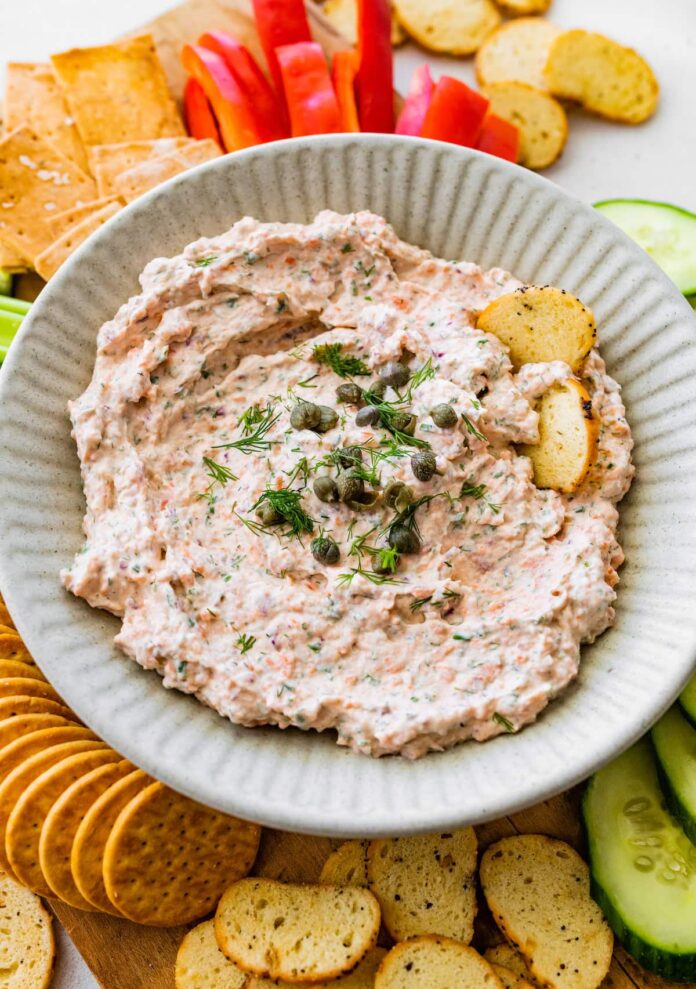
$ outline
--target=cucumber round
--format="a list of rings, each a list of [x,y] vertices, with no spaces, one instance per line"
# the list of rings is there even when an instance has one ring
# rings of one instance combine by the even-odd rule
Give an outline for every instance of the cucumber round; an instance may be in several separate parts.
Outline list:
[[[696,727],[696,677],[693,677],[687,684],[679,698],[679,703],[685,715],[692,724]]]
[[[583,816],[588,838],[593,896],[602,908],[618,939],[635,959],[647,969],[671,981],[696,982],[696,848],[666,809],[651,745],[645,738],[596,774],[590,782],[583,799]]]
[[[679,705],[674,705],[651,730],[651,738],[657,759],[657,768],[668,808],[677,819],[690,840],[696,845],[696,730],[681,713]]]
[[[685,296],[696,294],[696,214],[671,204],[644,200],[614,199],[596,203],[595,207],[640,245],[666,273]]]

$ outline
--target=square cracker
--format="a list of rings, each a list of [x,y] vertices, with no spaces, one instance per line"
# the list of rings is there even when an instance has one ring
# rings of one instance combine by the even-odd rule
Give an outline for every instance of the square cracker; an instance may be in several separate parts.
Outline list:
[[[9,63],[7,67],[4,113],[5,125],[8,132],[23,126],[28,126],[86,172],[87,164],[85,149],[73,120],[69,113],[63,93],[49,65],[40,63]]]
[[[87,216],[79,222],[68,229],[42,252],[36,256],[34,262],[36,270],[43,279],[49,280],[69,256],[95,231],[122,208],[119,202],[113,201]]]
[[[114,193],[129,202],[178,174],[221,155],[220,149],[216,142],[210,139],[194,141],[194,146],[186,147],[140,163],[117,176],[113,183]]]
[[[118,202],[117,197],[103,197],[90,202],[77,205],[61,212],[49,215],[46,221],[53,235],[57,239],[70,229],[89,217],[97,213],[110,204]]]
[[[114,180],[121,173],[147,160],[166,154],[195,142],[193,138],[179,137],[168,137],[155,139],[92,146],[88,150],[90,170],[95,177],[100,197],[114,195]]]
[[[53,241],[54,237],[46,223],[47,215],[73,207],[77,201],[88,202],[96,198],[96,185],[92,179],[29,128],[22,127],[7,135],[0,143],[0,236],[6,234],[9,242],[31,261]]]
[[[24,257],[18,247],[14,245],[10,238],[0,235],[0,269],[14,273],[28,270],[31,266],[27,258]]]
[[[173,136],[185,136],[185,130],[175,102],[171,94],[151,36],[145,35],[113,44],[91,48],[74,49],[51,57],[54,70],[63,89],[68,106],[84,143],[90,145]]]

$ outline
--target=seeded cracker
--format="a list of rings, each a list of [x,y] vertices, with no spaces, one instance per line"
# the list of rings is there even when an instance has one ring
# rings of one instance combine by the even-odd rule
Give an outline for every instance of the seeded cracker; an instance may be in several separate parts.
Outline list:
[[[121,761],[121,757],[115,751],[106,747],[100,750],[83,752],[72,755],[45,771],[26,788],[12,810],[6,827],[5,840],[6,853],[13,871],[17,878],[36,893],[46,896],[52,895],[52,889],[48,884],[41,868],[39,857],[39,841],[43,822],[56,801],[70,785],[97,767]]]
[[[211,911],[227,885],[248,873],[256,856],[260,835],[258,827],[207,808],[172,791],[160,783],[153,783],[140,793],[122,810],[113,826],[104,851],[103,872],[105,889],[113,905],[131,920],[156,926],[172,926],[191,922]]]
[[[87,812],[98,798],[114,784],[132,773],[135,769],[126,759],[97,767],[78,779],[64,791],[49,810],[41,827],[39,846],[39,862],[42,873],[53,893],[72,906],[85,910],[95,909],[80,893],[75,883],[70,865],[72,846],[79,827]]]

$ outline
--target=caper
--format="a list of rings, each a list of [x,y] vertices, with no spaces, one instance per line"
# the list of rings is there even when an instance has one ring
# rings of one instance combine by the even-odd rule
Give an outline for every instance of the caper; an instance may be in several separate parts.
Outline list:
[[[264,502],[256,508],[256,514],[264,525],[271,525],[276,524],[281,521],[282,517],[269,503]]]
[[[378,380],[370,385],[368,390],[371,394],[380,399],[382,399],[385,395],[387,386],[384,381]]]
[[[349,468],[357,465],[363,462],[363,450],[358,446],[350,446],[341,448],[337,451],[337,455],[340,466],[344,468]]]
[[[457,413],[451,405],[446,403],[442,403],[434,407],[431,411],[431,414],[434,424],[441,428],[451,428],[456,425],[458,418]]]
[[[423,450],[419,450],[412,455],[410,460],[412,472],[417,479],[424,482],[430,481],[437,470],[437,462],[435,456],[431,451]]]
[[[346,403],[352,405],[361,405],[363,401],[361,388],[356,384],[352,382],[348,382],[340,385],[336,388],[336,398],[339,403]]]
[[[411,375],[408,367],[399,362],[394,361],[390,361],[380,369],[380,378],[385,384],[396,388],[400,388],[406,385]]]
[[[320,417],[318,423],[312,427],[313,431],[317,433],[325,433],[334,427],[338,421],[338,415],[335,410],[328,406],[320,405],[318,408],[320,412]]]
[[[340,498],[344,503],[357,500],[364,493],[364,481],[349,471],[338,476],[337,487]]]
[[[413,500],[413,493],[411,488],[401,480],[392,479],[388,483],[384,493],[384,500],[388,507],[394,508],[399,512],[403,511]]]
[[[313,556],[318,562],[329,565],[332,565],[338,562],[340,558],[340,551],[338,545],[334,539],[328,536],[321,535],[311,541],[310,548]]]
[[[357,496],[357,497],[346,502],[349,508],[357,512],[367,511],[375,505],[379,498],[379,492],[373,491],[364,491],[363,493]]]
[[[321,408],[312,403],[302,401],[295,405],[291,412],[290,421],[293,428],[298,430],[315,428],[321,419]]]
[[[380,421],[380,416],[378,410],[372,406],[365,406],[364,408],[360,409],[356,415],[355,420],[356,425],[360,427],[376,425]]]
[[[406,555],[417,553],[420,549],[420,541],[417,534],[413,530],[402,524],[396,524],[390,527],[388,538],[389,545],[397,550],[398,553]]]
[[[392,427],[397,431],[409,435],[414,435],[417,418],[415,415],[408,413],[399,413],[392,418]]]
[[[329,475],[321,475],[314,480],[313,485],[313,490],[316,496],[323,502],[333,502],[338,501],[339,497],[338,489],[335,481]]]

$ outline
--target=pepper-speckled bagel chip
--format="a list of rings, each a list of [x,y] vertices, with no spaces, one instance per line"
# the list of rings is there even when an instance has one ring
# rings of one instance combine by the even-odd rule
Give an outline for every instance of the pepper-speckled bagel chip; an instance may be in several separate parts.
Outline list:
[[[47,989],[53,976],[55,949],[51,918],[39,898],[6,875],[0,874],[0,970],[3,976],[2,983],[4,989]]]
[[[107,895],[103,879],[103,861],[105,848],[113,825],[121,812],[135,796],[154,781],[143,770],[135,770],[123,779],[115,783],[95,801],[86,813],[77,830],[71,852],[70,866],[77,890],[87,902],[100,911],[122,916],[121,912],[114,907]]]
[[[15,740],[31,733],[52,727],[80,727],[71,719],[48,713],[39,713],[35,714],[25,714],[7,718],[0,722],[0,750]]]
[[[39,775],[24,791],[16,802],[10,813],[5,830],[5,850],[13,872],[21,882],[41,895],[48,896],[53,894],[42,871],[39,858],[39,843],[42,825],[57,799],[76,781],[97,767],[121,761],[119,754],[106,746],[101,749],[77,753],[62,760]]]
[[[5,837],[8,820],[15,805],[27,788],[44,772],[62,760],[78,753],[95,750],[108,749],[105,743],[88,739],[62,743],[51,747],[45,751],[38,752],[21,763],[0,783],[0,867],[11,875],[12,871],[5,847]]]
[[[155,926],[172,926],[188,923],[203,916],[213,908],[226,886],[248,873],[256,856],[260,835],[260,827],[212,810],[176,793],[160,783],[153,783],[140,793],[122,810],[113,827],[105,848],[103,870],[105,888],[112,904],[131,920]]]
[[[188,932],[181,943],[176,957],[175,982],[176,989],[246,989],[247,985],[248,975],[225,956],[219,947],[215,937],[213,920],[208,920],[198,925]]]
[[[96,767],[70,785],[55,802],[47,814],[41,828],[39,843],[39,863],[44,876],[53,893],[72,906],[85,910],[96,909],[82,895],[76,886],[71,867],[71,853],[77,831],[87,812],[97,799],[115,783],[131,774],[135,769],[126,759],[114,763]]]
[[[11,677],[7,678],[0,678],[0,698],[9,698],[18,696],[41,697],[62,703],[62,699],[47,681],[26,677]]]

